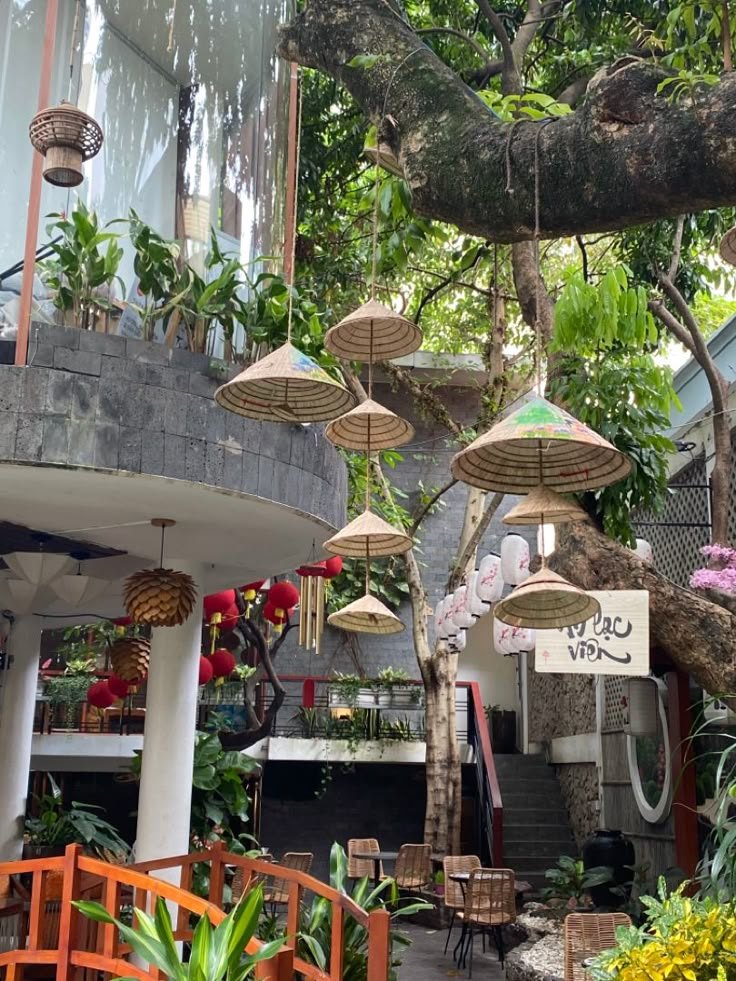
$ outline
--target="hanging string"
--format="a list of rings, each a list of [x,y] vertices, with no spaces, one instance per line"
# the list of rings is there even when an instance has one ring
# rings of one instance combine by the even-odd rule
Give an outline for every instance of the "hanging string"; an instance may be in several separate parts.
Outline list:
[[[69,59],[69,77],[67,101],[71,102],[74,68],[74,58],[77,41],[77,35],[79,27],[81,0],[77,0],[71,36]]]
[[[547,119],[540,124],[535,135],[534,148],[534,241],[533,251],[535,264],[535,349],[537,394],[542,398],[542,351],[541,318],[540,308],[541,304],[541,280],[540,251],[539,246],[541,234],[540,205],[541,194],[540,187],[540,164],[539,155],[541,134]]]
[[[165,525],[161,525],[161,538],[160,557],[159,568],[163,568],[164,544],[165,529]]]
[[[301,145],[303,94],[303,88],[300,83],[298,73],[297,75],[298,100],[297,121],[297,135],[294,173],[293,177],[294,183],[293,208],[294,208],[291,241],[288,245],[290,256],[289,276],[287,285],[288,289],[287,341],[291,343],[293,316],[293,302],[297,229],[299,176]]]

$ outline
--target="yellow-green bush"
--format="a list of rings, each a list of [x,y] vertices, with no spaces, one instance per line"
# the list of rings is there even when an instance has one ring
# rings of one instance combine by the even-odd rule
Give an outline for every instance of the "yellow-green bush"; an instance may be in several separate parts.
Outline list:
[[[618,946],[599,956],[590,974],[598,981],[721,981],[736,981],[736,902],[720,903],[711,898],[703,899],[690,898],[683,895],[684,885],[667,897],[664,881],[660,880],[658,898],[643,896],[642,901],[646,909],[646,922],[642,928],[620,928],[617,934]]]

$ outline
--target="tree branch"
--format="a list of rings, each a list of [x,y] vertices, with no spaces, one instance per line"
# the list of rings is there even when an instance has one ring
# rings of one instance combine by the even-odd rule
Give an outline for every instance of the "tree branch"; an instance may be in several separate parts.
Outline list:
[[[392,362],[380,362],[381,367],[388,377],[398,385],[403,386],[413,397],[419,409],[425,411],[441,425],[447,428],[454,436],[458,437],[462,435],[463,429],[450,414],[443,401],[430,390],[420,385],[412,376],[410,371]]]
[[[407,533],[411,537],[413,538],[424,518],[428,515],[444,494],[450,490],[457,483],[456,479],[452,478],[436,490],[435,492],[419,510],[415,516],[411,526]]]
[[[328,73],[346,86],[367,115],[377,122],[389,112],[396,123],[385,136],[402,167],[418,214],[457,225],[462,231],[496,242],[521,241],[532,237],[534,225],[534,151],[539,121],[506,123],[498,119],[456,73],[439,59],[382,0],[309,0],[305,8],[281,31],[280,53],[286,58]],[[625,228],[670,216],[733,205],[736,199],[736,76],[729,74],[697,93],[697,112],[687,99],[673,103],[657,93],[658,85],[673,72],[650,62],[635,60],[597,72],[579,109],[545,127],[540,142],[540,184],[541,236],[552,238]],[[355,55],[377,55],[371,64],[349,65]],[[508,159],[514,194],[506,193]]]
[[[448,27],[430,27],[416,30],[417,36],[425,36],[439,34],[447,34],[458,38],[462,40],[471,47],[483,60],[485,64],[483,71],[486,72],[492,69],[494,63],[490,59],[488,54],[479,42],[469,35],[461,31]]]
[[[489,23],[502,49],[504,66],[502,74],[502,91],[504,95],[521,94],[521,80],[514,52],[509,36],[501,19],[489,4],[488,0],[476,0],[477,5]]]
[[[473,532],[455,563],[447,584],[447,593],[452,592],[460,583],[471,560],[500,505],[505,495],[501,493],[495,493],[491,499],[486,505],[485,509]]]

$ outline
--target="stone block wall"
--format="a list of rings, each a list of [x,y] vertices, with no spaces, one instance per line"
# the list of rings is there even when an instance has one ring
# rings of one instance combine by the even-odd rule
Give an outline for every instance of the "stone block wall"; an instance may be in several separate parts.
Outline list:
[[[147,342],[66,327],[33,325],[26,368],[0,365],[0,461],[132,472],[202,483],[271,500],[320,517],[336,528],[344,524],[347,481],[346,467],[335,449],[324,437],[322,427],[254,422],[224,410],[213,401],[218,382],[209,376],[210,357]]]

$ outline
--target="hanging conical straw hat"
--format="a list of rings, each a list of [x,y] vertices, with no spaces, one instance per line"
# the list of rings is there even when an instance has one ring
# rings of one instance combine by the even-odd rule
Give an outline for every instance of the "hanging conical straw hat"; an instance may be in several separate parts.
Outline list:
[[[324,434],[333,444],[349,449],[371,451],[395,448],[411,440],[414,434],[414,429],[411,424],[374,400],[369,399],[328,424]]]
[[[589,619],[600,611],[600,605],[597,600],[548,568],[543,568],[514,589],[508,597],[496,604],[494,611],[495,618],[513,626],[540,629],[551,629],[576,625]]]
[[[386,306],[374,300],[370,300],[351,313],[328,331],[325,337],[325,347],[341,359],[369,362],[398,358],[412,353],[420,347],[422,342],[422,333],[414,323]]]
[[[628,458],[602,437],[565,411],[537,396],[494,426],[454,457],[451,466],[453,476],[459,480],[482,489],[511,493],[524,493],[542,483],[554,490],[565,492],[597,489],[621,480],[630,473],[631,464]]]
[[[369,550],[371,557],[385,556],[403,553],[413,546],[413,540],[400,529],[396,528],[368,509],[325,542],[323,547],[328,551],[342,556],[364,558]]]
[[[387,144],[381,143],[380,145],[366,146],[363,151],[364,155],[374,164],[378,164],[385,170],[403,179],[405,175],[403,169],[400,164],[393,151]]]
[[[731,227],[724,235],[720,243],[719,251],[722,258],[730,265],[736,266],[736,227]]]
[[[587,516],[584,510],[575,502],[566,498],[544,485],[540,485],[531,491],[515,506],[502,519],[505,524],[516,525],[555,524],[584,520]]]
[[[317,422],[330,420],[343,413],[354,405],[355,399],[341,383],[332,378],[315,362],[291,344],[287,342],[222,386],[215,392],[215,399],[222,407],[245,417],[263,421],[280,422]]]
[[[348,631],[378,634],[390,634],[402,632],[405,628],[404,623],[381,602],[371,595],[367,594],[328,617],[328,625]]]

